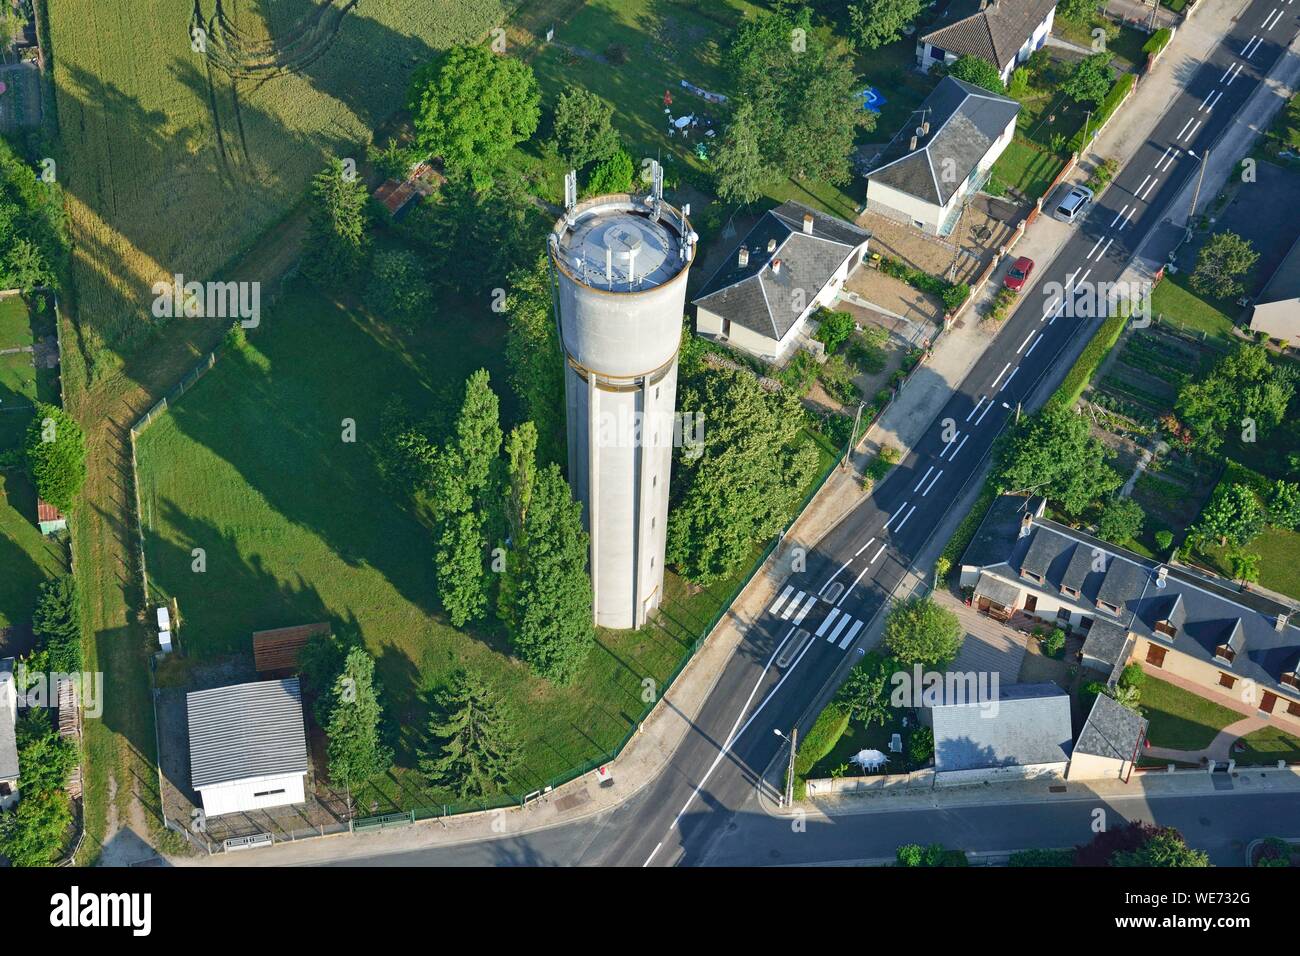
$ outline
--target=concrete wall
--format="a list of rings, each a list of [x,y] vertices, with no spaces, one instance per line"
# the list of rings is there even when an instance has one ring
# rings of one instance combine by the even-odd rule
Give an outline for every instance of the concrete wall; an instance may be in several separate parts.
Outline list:
[[[1128,775],[1130,764],[1129,760],[1120,760],[1089,754],[1075,754],[1071,758],[1065,779],[1074,780],[1121,779]]]
[[[958,786],[987,782],[998,782],[1016,780],[1028,780],[1063,776],[1069,762],[1063,762],[1033,765],[987,768],[957,771],[937,772],[935,776],[935,787]]]
[[[867,188],[867,210],[910,225],[928,234],[937,235],[941,224],[950,206],[941,207],[877,181],[869,176]]]
[[[296,774],[274,777],[261,777],[201,788],[199,792],[205,815],[211,817],[232,813],[259,810],[305,802],[304,774]],[[283,793],[260,796],[256,794],[283,789]]]

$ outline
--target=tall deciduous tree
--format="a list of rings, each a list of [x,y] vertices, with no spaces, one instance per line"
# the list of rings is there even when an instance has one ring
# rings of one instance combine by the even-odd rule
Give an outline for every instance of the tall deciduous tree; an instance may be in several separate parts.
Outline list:
[[[557,153],[573,167],[580,168],[591,162],[606,159],[619,148],[619,136],[612,126],[613,106],[597,95],[580,86],[569,85],[558,97],[554,114],[553,140]]]
[[[1094,501],[1119,488],[1124,478],[1107,463],[1113,455],[1090,433],[1087,421],[1071,409],[1049,405],[1036,415],[1025,419],[1004,445],[997,483],[1002,491],[1040,494],[1055,500],[1068,515],[1079,515]]]
[[[1243,547],[1256,537],[1264,527],[1266,515],[1254,491],[1244,483],[1234,483],[1217,488],[1202,513],[1194,529],[1198,535],[1217,539],[1221,545],[1230,544],[1239,548]]]
[[[366,232],[368,194],[365,184],[356,173],[337,158],[333,158],[322,171],[313,178],[307,249],[303,262],[303,271],[312,279],[323,284],[336,287],[354,281],[360,274],[368,255],[369,238]]]
[[[481,619],[488,608],[491,585],[485,563],[486,549],[495,516],[499,511],[495,498],[502,435],[499,420],[499,403],[486,370],[478,370],[466,382],[464,400],[455,425],[455,433],[437,458],[435,499],[438,543],[436,558],[436,576],[440,599],[453,625],[460,627],[469,621]]]
[[[33,632],[38,639],[41,669],[55,673],[73,673],[82,671],[82,630],[79,599],[75,579],[71,574],[66,574],[42,584],[33,616]]]
[[[1244,289],[1243,277],[1253,268],[1260,256],[1250,241],[1231,231],[1222,231],[1212,235],[1200,250],[1190,281],[1193,288],[1198,294],[1219,298],[1228,299],[1240,295]]]
[[[1192,377],[1181,387],[1175,407],[1184,424],[1191,429],[1193,444],[1207,452],[1215,452],[1231,434],[1238,434],[1247,443],[1257,440],[1282,421],[1295,390],[1296,373],[1288,366],[1276,366],[1270,362],[1267,350],[1261,345],[1242,343],[1213,367],[1208,374]]]
[[[811,13],[807,7],[794,13],[784,8],[743,21],[724,59],[742,103],[747,102],[752,106],[754,127],[765,165],[792,177],[818,178],[838,184],[850,179],[850,159],[858,127],[873,128],[875,115],[863,109],[859,95],[863,83],[854,70],[851,55],[843,43],[827,39],[813,27]]]
[[[961,644],[962,627],[956,615],[927,597],[917,597],[898,602],[890,610],[886,618],[884,641],[890,653],[904,666],[919,664],[931,666],[949,662],[954,658]]]
[[[70,511],[86,477],[84,432],[72,417],[56,406],[38,402],[35,407],[35,415],[28,427],[25,442],[25,456],[28,473],[40,497],[63,512]]]
[[[1077,102],[1087,102],[1096,105],[1104,99],[1114,81],[1114,72],[1109,64],[1114,55],[1107,50],[1089,55],[1076,64],[1060,89]]]
[[[511,274],[506,304],[508,325],[505,349],[511,387],[522,405],[524,418],[533,422],[537,430],[537,450],[540,463],[564,464],[566,456],[566,424],[564,416],[564,367],[553,308],[548,257],[543,253],[528,267],[518,269]]]
[[[849,715],[852,721],[863,727],[886,723],[890,715],[890,687],[892,675],[899,669],[898,662],[874,652],[865,655],[861,661],[852,668],[836,694],[835,700]]]
[[[520,749],[510,717],[502,700],[477,674],[461,670],[452,675],[448,685],[434,695],[437,710],[428,727],[433,746],[420,760],[421,771],[433,785],[450,790],[463,799],[478,798],[499,792],[510,783],[512,772],[520,756]]]
[[[816,450],[799,438],[804,415],[797,395],[787,390],[769,395],[749,371],[702,366],[684,379],[678,408],[701,434],[699,442],[684,442],[677,453],[668,522],[667,557],[690,581],[709,584],[739,567],[755,545],[780,531],[818,468]]]
[[[713,168],[717,195],[725,201],[748,204],[763,196],[763,187],[772,177],[772,171],[764,160],[754,116],[753,104],[743,100],[729,123],[722,142],[713,159]]]
[[[518,550],[514,589],[516,600],[510,623],[511,641],[517,653],[539,674],[559,684],[573,679],[594,644],[592,589],[588,568],[589,537],[581,525],[581,506],[572,499],[570,490],[554,463],[536,471],[523,524],[523,547]]]
[[[393,754],[381,741],[380,727],[383,715],[379,692],[374,675],[374,660],[364,648],[354,647],[347,652],[342,671],[335,680],[331,693],[331,704],[325,730],[328,738],[327,753],[330,779],[333,784],[353,790],[387,770],[392,764]]]
[[[469,177],[479,190],[487,187],[510,149],[535,133],[540,115],[540,90],[531,68],[520,59],[498,55],[483,46],[456,46],[415,72],[410,89],[409,104],[419,145],[433,155],[440,156],[449,175]]]
[[[923,0],[859,0],[848,9],[853,37],[862,49],[873,50],[900,39],[905,28],[915,20],[924,6]]]
[[[1005,93],[1005,88],[998,70],[992,63],[978,56],[967,54],[958,58],[949,69],[949,75],[956,78],[999,94]]]

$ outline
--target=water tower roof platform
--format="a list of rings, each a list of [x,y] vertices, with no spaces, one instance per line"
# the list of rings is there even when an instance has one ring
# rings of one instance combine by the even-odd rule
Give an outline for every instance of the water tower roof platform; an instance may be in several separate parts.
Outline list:
[[[694,251],[695,236],[684,213],[664,202],[651,197],[616,194],[596,197],[575,206],[556,223],[551,236],[551,251],[557,265],[573,282],[599,292],[622,294],[634,294],[663,286],[686,273]]]

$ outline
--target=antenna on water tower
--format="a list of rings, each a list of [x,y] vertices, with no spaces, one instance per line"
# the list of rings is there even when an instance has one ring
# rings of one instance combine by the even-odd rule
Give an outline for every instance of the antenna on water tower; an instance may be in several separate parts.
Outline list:
[[[571,226],[572,222],[572,212],[576,205],[577,201],[577,191],[576,170],[570,170],[565,176],[565,219]]]
[[[656,222],[660,219],[663,195],[663,169],[659,162],[652,160],[652,193],[651,197],[652,209],[651,219]]]

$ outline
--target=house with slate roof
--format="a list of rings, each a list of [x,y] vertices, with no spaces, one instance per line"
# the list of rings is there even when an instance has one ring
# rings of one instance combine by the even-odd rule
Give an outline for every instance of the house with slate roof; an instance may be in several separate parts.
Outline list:
[[[1153,675],[1163,671],[1192,684],[1205,698],[1254,703],[1262,714],[1289,728],[1300,728],[1300,629],[1289,622],[1292,609],[1260,594],[1240,589],[1229,582],[1156,562],[1044,517],[1044,499],[1002,495],[992,504],[961,560],[961,586],[971,588],[973,605],[997,618],[1024,613],[1046,624],[1087,632],[1082,663],[1113,681],[1128,662],[1137,661]]]
[[[945,76],[876,159],[867,174],[867,210],[900,221],[931,235],[946,236],[952,232],[966,203],[988,180],[992,167],[1013,138],[1020,103],[952,77]]]
[[[1044,45],[1054,22],[1056,0],[952,0],[933,28],[918,39],[916,53],[919,68],[927,72],[939,63],[950,65],[963,55],[976,56],[994,65],[999,71],[1004,84],[1008,83],[1016,66],[1026,61],[1032,53]]]
[[[961,699],[942,703],[922,713],[921,720],[932,725],[934,737],[936,786],[959,785],[989,781],[1064,776],[1073,746],[1069,695],[1053,683],[1005,685],[998,690],[997,700]]]
[[[1252,331],[1263,332],[1270,338],[1293,344],[1300,344],[1300,238],[1294,244],[1254,303],[1250,325]]]
[[[1148,720],[1104,693],[1098,695],[1074,747],[1066,777],[1071,780],[1092,779],[1120,779],[1127,780],[1141,752],[1147,734]]]
[[[809,318],[821,307],[833,307],[846,280],[863,261],[871,233],[855,225],[791,200],[765,213],[726,260],[710,276],[692,303],[697,307],[696,332],[739,349],[770,363],[782,364],[810,337]]]

